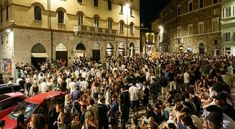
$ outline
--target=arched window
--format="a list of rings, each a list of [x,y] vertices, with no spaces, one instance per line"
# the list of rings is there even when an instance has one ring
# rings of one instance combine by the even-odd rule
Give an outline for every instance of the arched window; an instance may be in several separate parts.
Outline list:
[[[41,8],[39,6],[35,6],[34,9],[34,19],[40,21],[42,20],[41,12]]]
[[[124,22],[122,21],[120,21],[120,33],[123,33],[124,31]]]
[[[108,30],[112,30],[112,20],[110,18],[108,21]]]
[[[78,16],[78,24],[79,26],[83,26],[83,15],[79,13]]]
[[[58,12],[58,23],[64,23],[64,11],[60,10]]]
[[[98,17],[94,17],[94,27],[99,27],[99,18]]]
[[[134,32],[134,25],[132,21],[130,24],[130,33],[133,34]]]

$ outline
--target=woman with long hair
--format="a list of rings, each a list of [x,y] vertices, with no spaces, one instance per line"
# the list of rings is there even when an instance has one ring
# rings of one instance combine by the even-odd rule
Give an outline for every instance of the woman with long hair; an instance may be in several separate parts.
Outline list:
[[[65,121],[65,116],[63,108],[63,104],[56,104],[56,111],[59,115],[58,116],[57,121],[53,122],[55,123],[53,124],[58,126],[58,129],[65,129],[66,128]]]
[[[88,116],[85,121],[85,125],[86,129],[98,129],[98,123],[94,117],[94,114],[93,113],[89,113]]]

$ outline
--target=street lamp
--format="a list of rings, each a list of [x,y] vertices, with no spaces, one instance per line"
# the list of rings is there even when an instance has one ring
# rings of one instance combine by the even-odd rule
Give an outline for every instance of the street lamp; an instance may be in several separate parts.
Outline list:
[[[124,13],[126,17],[126,21],[127,31],[126,44],[126,50],[127,52],[128,44],[128,24],[129,26],[128,22],[130,22],[128,20],[130,12],[130,4],[128,3],[126,3],[124,7]]]

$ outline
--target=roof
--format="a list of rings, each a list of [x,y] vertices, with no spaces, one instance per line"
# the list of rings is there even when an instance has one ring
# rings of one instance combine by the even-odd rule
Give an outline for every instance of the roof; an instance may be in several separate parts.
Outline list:
[[[42,93],[29,98],[25,100],[25,101],[33,103],[38,104],[42,103],[45,99],[49,99],[52,98],[56,96],[62,95],[64,93],[62,92],[58,92],[52,91],[50,92]]]
[[[20,96],[24,96],[24,94],[20,92],[10,92],[12,93],[7,93],[0,95],[0,102],[10,98]]]

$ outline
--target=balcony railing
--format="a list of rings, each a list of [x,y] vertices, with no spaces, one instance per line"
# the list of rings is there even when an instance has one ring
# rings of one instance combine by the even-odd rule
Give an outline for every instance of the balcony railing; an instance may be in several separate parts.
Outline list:
[[[102,28],[93,27],[89,26],[79,26],[78,25],[77,30],[74,31],[83,32],[95,33],[104,34],[113,35],[117,35],[118,30],[117,32],[117,30]]]

